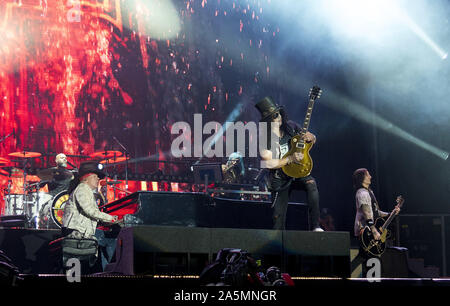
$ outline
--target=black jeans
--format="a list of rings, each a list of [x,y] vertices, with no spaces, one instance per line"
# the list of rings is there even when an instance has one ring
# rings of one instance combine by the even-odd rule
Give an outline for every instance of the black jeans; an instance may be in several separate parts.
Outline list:
[[[319,226],[319,219],[320,215],[319,204],[319,193],[315,179],[310,175],[302,178],[292,179],[290,182],[286,180],[280,179],[281,180],[273,179],[271,186],[271,190],[273,213],[273,228],[275,229],[284,230],[286,225],[286,216],[290,194],[294,190],[305,190],[307,197],[307,201],[309,209],[309,219],[310,229],[313,229]]]

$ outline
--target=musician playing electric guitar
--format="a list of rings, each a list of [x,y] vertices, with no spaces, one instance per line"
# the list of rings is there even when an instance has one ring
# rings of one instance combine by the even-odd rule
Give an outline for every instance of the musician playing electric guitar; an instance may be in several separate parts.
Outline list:
[[[294,178],[287,175],[282,168],[292,163],[301,164],[305,156],[302,152],[296,152],[290,155],[286,155],[290,151],[291,143],[291,139],[295,136],[300,134],[303,141],[311,145],[315,143],[316,138],[311,132],[301,133],[300,129],[289,122],[283,107],[278,105],[270,97],[266,97],[258,102],[255,106],[261,114],[261,121],[267,122],[269,130],[267,133],[268,137],[273,133],[279,140],[271,150],[262,150],[260,153],[262,159],[265,163],[265,167],[270,170],[269,177],[268,188],[271,194],[273,213],[273,229],[285,229],[286,218],[286,214],[288,206],[289,196],[292,190],[304,190],[307,194],[307,200],[310,212],[310,228],[314,231],[323,231],[319,225],[320,210],[319,209],[319,194],[315,179],[309,174],[303,177]],[[268,139],[268,145],[272,142]]]
[[[363,167],[354,171],[353,176],[353,186],[356,192],[355,198],[356,202],[356,213],[354,227],[354,235],[360,239],[360,251],[357,257],[352,262],[353,267],[363,262],[363,274],[366,267],[365,261],[372,257],[378,257],[384,252],[386,239],[387,229],[383,227],[389,224],[377,224],[377,219],[390,216],[389,223],[400,211],[400,207],[403,202],[401,196],[397,200],[397,204],[391,213],[381,211],[374,194],[370,188],[371,180],[371,176],[368,170]]]

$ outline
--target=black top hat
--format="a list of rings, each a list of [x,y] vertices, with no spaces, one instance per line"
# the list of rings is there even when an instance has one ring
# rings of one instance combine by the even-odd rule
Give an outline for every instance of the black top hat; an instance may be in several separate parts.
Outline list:
[[[267,121],[268,118],[275,113],[280,111],[283,107],[275,103],[272,99],[272,98],[267,96],[258,102],[255,106],[261,114],[261,120],[259,121]]]
[[[98,175],[99,179],[103,179],[106,175],[98,166],[100,165],[98,162],[94,161],[90,161],[81,164],[80,167],[78,171],[78,177],[80,178],[89,173],[94,173]]]

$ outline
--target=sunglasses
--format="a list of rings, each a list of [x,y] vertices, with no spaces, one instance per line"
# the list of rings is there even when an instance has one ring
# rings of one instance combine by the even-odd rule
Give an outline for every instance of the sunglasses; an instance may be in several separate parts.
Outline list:
[[[277,112],[273,114],[272,113],[271,119],[273,120],[279,117],[281,115],[279,114],[281,113]]]

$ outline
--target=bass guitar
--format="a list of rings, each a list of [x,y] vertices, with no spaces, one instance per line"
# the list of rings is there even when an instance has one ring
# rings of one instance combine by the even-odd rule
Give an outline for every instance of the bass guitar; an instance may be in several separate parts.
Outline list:
[[[386,248],[386,241],[389,236],[389,232],[388,227],[397,214],[398,214],[396,210],[392,210],[386,221],[384,218],[377,218],[374,225],[380,234],[380,239],[376,240],[369,226],[366,226],[362,231],[360,237],[360,242],[363,250],[370,255],[379,257],[383,254]],[[396,207],[401,208],[404,202],[403,196],[398,196],[396,200],[397,204]]]
[[[292,155],[297,152],[301,152],[303,155],[303,159],[299,162],[291,163],[286,165],[282,167],[282,171],[287,175],[294,178],[298,178],[305,177],[311,173],[313,166],[313,162],[309,152],[313,146],[313,142],[305,142],[303,138],[308,130],[309,125],[314,104],[316,99],[320,98],[322,91],[318,86],[314,86],[310,89],[309,98],[309,102],[307,110],[303,124],[300,134],[296,135],[291,138],[290,145],[290,150],[282,157],[284,158]]]

